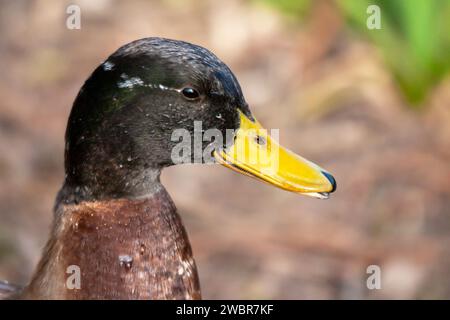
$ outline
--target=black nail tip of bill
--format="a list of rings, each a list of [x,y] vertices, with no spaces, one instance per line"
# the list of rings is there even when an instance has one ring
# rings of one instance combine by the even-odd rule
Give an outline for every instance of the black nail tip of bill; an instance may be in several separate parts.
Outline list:
[[[336,181],[332,175],[324,171],[322,171],[322,173],[330,182],[332,186],[332,190],[328,192],[330,192],[330,193],[335,191],[337,187]]]

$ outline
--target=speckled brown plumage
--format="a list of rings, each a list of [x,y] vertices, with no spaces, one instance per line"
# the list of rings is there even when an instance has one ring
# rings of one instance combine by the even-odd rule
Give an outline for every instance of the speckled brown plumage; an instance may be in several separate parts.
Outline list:
[[[105,201],[86,202],[76,205],[61,205],[58,209],[51,236],[42,259],[30,284],[24,291],[22,297],[28,299],[201,299],[197,272],[190,245],[180,218],[170,198],[163,188],[157,192],[146,198],[136,200],[120,199]],[[69,275],[65,271],[69,265],[78,265],[81,271],[81,289],[66,289],[66,281]]]

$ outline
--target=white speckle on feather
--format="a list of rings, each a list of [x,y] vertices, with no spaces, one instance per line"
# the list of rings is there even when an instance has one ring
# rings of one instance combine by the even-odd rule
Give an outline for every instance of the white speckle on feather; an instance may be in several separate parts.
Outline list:
[[[183,266],[180,266],[178,269],[178,275],[183,275],[185,271],[185,270]]]
[[[138,77],[131,77],[133,78],[126,79],[123,81],[118,82],[118,84],[117,84],[119,88],[132,88],[136,86],[143,86],[144,84],[143,80]]]
[[[125,266],[127,268],[131,268],[133,262],[133,258],[131,256],[127,255],[119,255],[119,262],[121,266]]]
[[[181,264],[178,269],[177,271],[178,275],[184,275],[189,276],[193,273],[192,272],[194,264],[193,260],[190,258],[186,260],[180,260]]]
[[[103,69],[104,71],[108,71],[112,70],[115,65],[114,63],[107,61],[103,63]]]

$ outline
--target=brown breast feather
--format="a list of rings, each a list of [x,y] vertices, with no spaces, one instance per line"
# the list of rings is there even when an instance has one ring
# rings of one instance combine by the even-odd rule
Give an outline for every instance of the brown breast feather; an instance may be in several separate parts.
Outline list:
[[[25,289],[22,297],[30,299],[201,299],[197,270],[188,239],[180,218],[170,198],[166,193],[144,199],[136,200],[123,199],[104,201],[86,202],[76,205],[61,205],[57,211],[51,237],[44,251],[43,257],[29,286]],[[68,266],[76,266],[80,268],[80,289],[68,289],[66,282],[71,273],[66,273]]]

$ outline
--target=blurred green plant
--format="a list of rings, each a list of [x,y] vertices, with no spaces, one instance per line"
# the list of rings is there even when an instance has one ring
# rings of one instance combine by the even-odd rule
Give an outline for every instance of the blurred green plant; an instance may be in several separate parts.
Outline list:
[[[407,100],[414,106],[419,106],[424,100],[432,88],[450,72],[450,1],[446,0],[336,0],[335,3],[352,30],[363,35],[372,42],[381,52]],[[313,1],[301,0],[260,0],[271,4],[285,12],[287,11],[300,17],[301,13],[312,5]],[[366,25],[368,16],[367,9],[369,5],[378,5],[381,10],[381,29],[369,30]]]
[[[355,1],[337,0],[339,7],[354,29],[367,35],[381,51],[407,99],[411,103],[416,106],[423,102],[430,90],[446,75],[450,72],[450,1],[442,0],[359,0]],[[366,12],[367,7],[372,4],[377,4],[381,10],[382,30],[369,30],[366,26],[366,20],[368,16]]]

